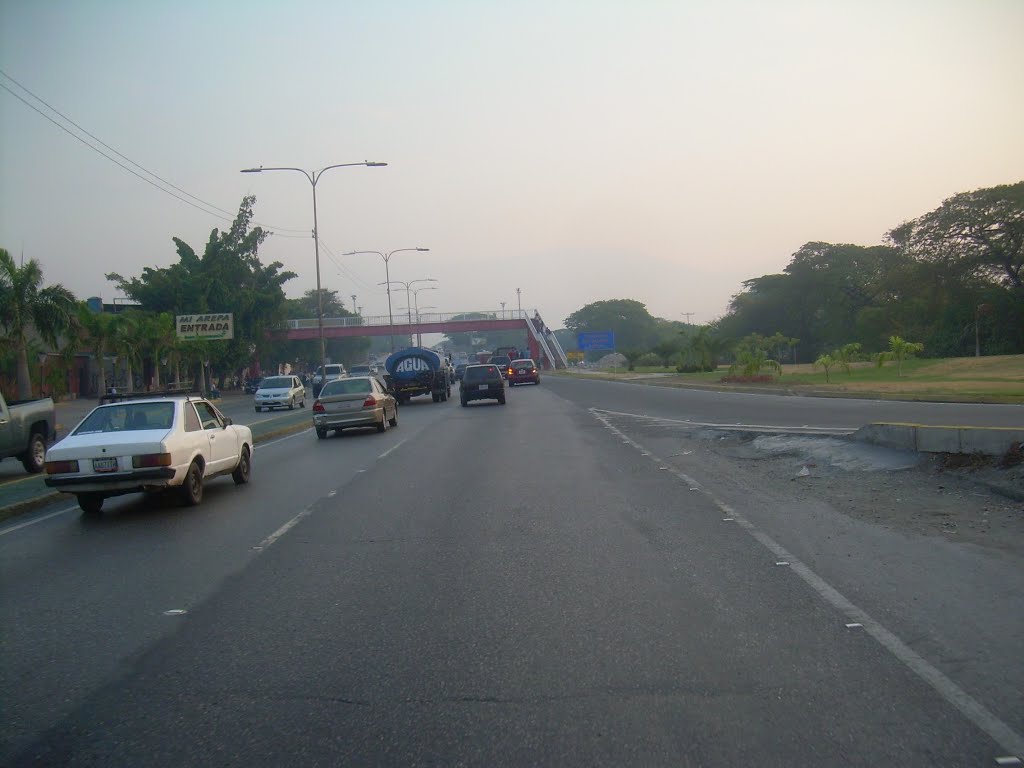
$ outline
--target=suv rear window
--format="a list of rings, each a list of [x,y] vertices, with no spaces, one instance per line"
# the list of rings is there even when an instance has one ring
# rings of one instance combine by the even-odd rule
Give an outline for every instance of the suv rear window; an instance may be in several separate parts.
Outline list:
[[[519,359],[512,362],[512,367],[517,368],[531,368],[535,367],[535,362],[531,359]]]
[[[492,365],[481,366],[470,366],[466,368],[464,375],[464,380],[469,381],[480,381],[500,377],[500,373],[496,366]]]

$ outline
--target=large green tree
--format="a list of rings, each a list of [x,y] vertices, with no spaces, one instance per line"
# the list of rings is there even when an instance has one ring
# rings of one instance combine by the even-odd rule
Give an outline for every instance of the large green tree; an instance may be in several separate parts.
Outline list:
[[[565,327],[574,333],[612,331],[615,335],[615,343],[618,350],[647,350],[657,342],[659,337],[658,322],[648,311],[644,303],[629,299],[616,299],[595,302],[587,305],[578,310],[565,319]]]
[[[179,314],[214,312],[230,312],[234,314],[235,339],[210,345],[206,353],[213,369],[237,371],[248,364],[254,351],[258,354],[270,353],[273,342],[269,333],[282,329],[285,318],[285,297],[283,285],[296,274],[282,269],[283,265],[278,261],[265,266],[258,257],[259,247],[270,233],[257,226],[251,227],[255,197],[247,196],[241,202],[237,216],[227,231],[212,230],[201,256],[189,245],[179,238],[173,238],[179,261],[167,268],[144,267],[141,277],[127,278],[115,273],[106,275],[128,296],[139,302],[145,311]]]
[[[936,210],[898,227],[889,233],[890,241],[918,260],[946,264],[957,272],[1008,286],[1018,291],[1024,291],[1024,180],[1015,184],[1003,185],[957,194],[947,199]]]
[[[32,398],[32,387],[28,359],[28,354],[32,331],[52,347],[57,347],[57,336],[69,328],[75,308],[75,296],[61,284],[43,286],[43,274],[39,261],[32,259],[19,267],[5,249],[0,249],[0,324],[4,331],[2,343],[13,348],[16,364],[17,393],[20,400]]]

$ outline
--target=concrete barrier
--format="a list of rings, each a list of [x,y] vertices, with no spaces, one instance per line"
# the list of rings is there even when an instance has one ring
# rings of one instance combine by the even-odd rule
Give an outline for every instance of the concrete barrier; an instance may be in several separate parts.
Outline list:
[[[937,426],[906,423],[872,423],[861,428],[853,435],[853,439],[881,446],[911,450],[927,453],[978,454],[1002,457],[1015,446],[1024,443],[1024,428],[992,428],[957,426]]]

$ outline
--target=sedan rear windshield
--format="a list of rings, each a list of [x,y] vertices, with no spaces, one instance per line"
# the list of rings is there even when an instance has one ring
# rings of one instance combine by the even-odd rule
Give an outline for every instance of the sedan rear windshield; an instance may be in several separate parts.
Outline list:
[[[262,381],[260,387],[263,389],[272,389],[291,388],[293,384],[291,377],[268,377]]]
[[[486,366],[471,366],[466,368],[464,375],[465,381],[485,380],[500,377],[500,373],[495,365],[488,365]]]
[[[95,408],[72,433],[76,435],[158,429],[167,430],[172,427],[174,415],[174,402],[149,402],[147,403],[123,403]]]
[[[512,366],[518,368],[531,368],[535,367],[535,362],[531,359],[520,359],[512,362]]]
[[[352,378],[348,379],[341,379],[328,382],[321,391],[321,397],[333,395],[346,394],[359,394],[371,392],[371,384],[369,379],[365,378]]]

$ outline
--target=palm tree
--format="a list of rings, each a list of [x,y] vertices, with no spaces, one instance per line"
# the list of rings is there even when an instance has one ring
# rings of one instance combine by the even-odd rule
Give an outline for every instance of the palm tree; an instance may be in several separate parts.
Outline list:
[[[174,318],[170,313],[165,312],[157,314],[148,313],[140,317],[139,324],[139,333],[142,340],[142,348],[147,353],[152,361],[154,374],[152,384],[155,389],[159,389],[161,385],[160,376],[160,360],[176,349],[177,341]]]
[[[102,312],[94,312],[84,302],[79,304],[76,320],[80,340],[92,353],[98,369],[98,386],[100,398],[106,393],[105,369],[104,360],[106,353],[111,347],[116,336],[121,316]]]
[[[112,340],[113,350],[124,363],[126,380],[126,387],[128,391],[134,391],[134,365],[142,346],[139,325],[139,318],[130,312],[119,315],[114,336]]]
[[[57,347],[57,336],[71,326],[75,303],[75,296],[60,283],[42,288],[43,276],[41,266],[34,258],[19,268],[5,249],[0,249],[0,325],[5,330],[6,341],[15,350],[17,387],[19,400],[32,398],[32,388],[28,362],[29,330],[33,328],[36,334],[52,346]]]

